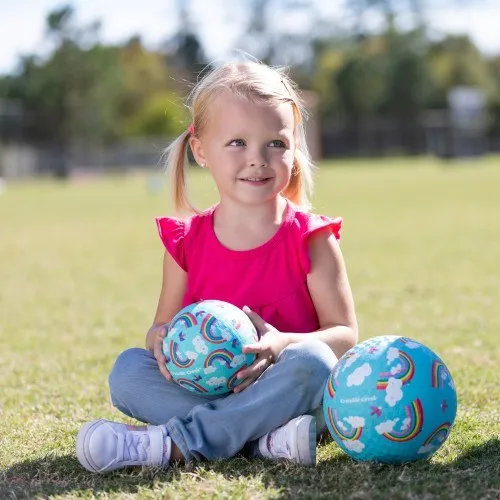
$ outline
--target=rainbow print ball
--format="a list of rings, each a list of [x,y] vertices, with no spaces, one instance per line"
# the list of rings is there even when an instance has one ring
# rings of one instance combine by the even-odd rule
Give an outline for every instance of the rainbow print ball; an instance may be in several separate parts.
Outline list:
[[[240,369],[253,363],[255,354],[242,354],[242,346],[259,341],[257,331],[248,317],[242,310],[227,302],[212,300],[205,300],[185,307],[172,319],[163,343],[163,350],[167,360],[167,367],[175,382],[188,390],[200,395],[224,394],[230,391],[242,381],[235,376]]]
[[[446,366],[436,354],[424,345],[408,338],[396,336],[380,336],[362,342],[344,354],[332,371],[325,387],[323,409],[328,428],[333,438],[342,449],[353,458],[362,461],[371,460],[388,463],[400,463],[411,462],[429,457],[437,451],[448,437],[455,419],[457,407],[457,397],[453,380]]]

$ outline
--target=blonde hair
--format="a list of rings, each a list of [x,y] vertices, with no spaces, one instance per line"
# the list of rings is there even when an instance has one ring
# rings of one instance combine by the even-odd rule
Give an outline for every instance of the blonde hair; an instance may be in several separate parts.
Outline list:
[[[288,102],[292,104],[295,122],[295,138],[296,146],[290,182],[281,194],[305,211],[310,209],[309,197],[312,193],[314,166],[307,147],[303,119],[307,114],[296,89],[295,83],[285,74],[284,70],[270,67],[258,62],[241,62],[239,63],[227,63],[211,71],[196,84],[188,98],[188,103],[196,135],[201,134],[208,122],[211,103],[223,92],[228,90],[240,97],[273,104]],[[165,165],[172,183],[174,208],[178,211],[199,212],[189,201],[187,193],[187,175],[188,161],[187,157],[190,133],[187,129],[165,149]]]

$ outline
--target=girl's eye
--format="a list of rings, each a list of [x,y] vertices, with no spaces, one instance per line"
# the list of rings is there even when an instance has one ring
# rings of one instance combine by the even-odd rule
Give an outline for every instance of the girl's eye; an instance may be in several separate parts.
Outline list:
[[[270,142],[271,147],[276,148],[286,148],[286,144],[281,140],[274,140]]]
[[[231,140],[228,145],[231,146],[243,146],[245,145],[243,140],[241,139],[233,139],[235,140]]]

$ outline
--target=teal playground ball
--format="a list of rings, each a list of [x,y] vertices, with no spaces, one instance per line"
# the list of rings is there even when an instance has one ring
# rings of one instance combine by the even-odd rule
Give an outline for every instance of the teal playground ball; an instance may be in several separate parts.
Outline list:
[[[202,395],[224,394],[229,392],[242,381],[236,378],[237,373],[241,368],[251,365],[255,359],[255,354],[242,354],[242,347],[258,341],[258,334],[253,324],[245,313],[236,306],[222,301],[206,300],[185,307],[172,319],[163,342],[163,351],[167,361],[167,367],[174,381],[191,392]]]
[[[440,448],[449,435],[455,419],[457,407],[457,396],[452,376],[442,360],[429,348],[409,338],[397,336],[379,336],[360,343],[343,355],[334,368],[325,387],[323,409],[329,432],[340,447],[352,458],[362,461],[374,461],[398,464],[428,458]]]

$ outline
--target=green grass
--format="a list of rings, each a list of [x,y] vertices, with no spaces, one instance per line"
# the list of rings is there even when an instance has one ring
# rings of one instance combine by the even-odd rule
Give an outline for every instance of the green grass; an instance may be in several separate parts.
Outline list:
[[[153,315],[160,285],[162,250],[153,217],[168,212],[167,192],[148,193],[144,176],[97,179],[90,178],[66,184],[47,182],[10,184],[0,200],[0,498],[283,498],[404,499],[425,498],[500,498],[500,393],[498,371],[500,359],[500,159],[494,159],[445,165],[429,159],[336,162],[322,165],[314,200],[316,211],[345,218],[342,244],[357,305],[361,340],[386,333],[403,334],[420,340],[440,354],[452,372],[458,391],[459,409],[455,427],[443,448],[428,461],[398,467],[353,462],[332,441],[320,444],[316,469],[244,459],[202,463],[169,469],[122,471],[102,476],[89,474],[79,466],[74,452],[75,434],[84,422],[99,417],[124,419],[110,404],[106,377],[118,352],[128,347],[141,345]],[[194,171],[194,198],[204,207],[216,198],[213,188],[203,172]]]

